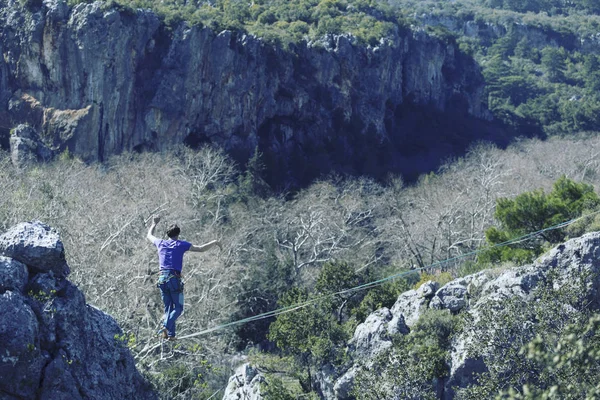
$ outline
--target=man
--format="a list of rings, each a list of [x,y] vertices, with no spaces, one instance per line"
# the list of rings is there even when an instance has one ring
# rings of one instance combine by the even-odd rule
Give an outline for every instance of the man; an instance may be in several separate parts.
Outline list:
[[[221,247],[221,242],[214,240],[205,244],[197,246],[185,241],[179,240],[180,228],[175,224],[170,226],[166,233],[169,239],[165,240],[160,239],[154,236],[154,231],[160,220],[160,216],[154,216],[153,221],[147,233],[147,238],[157,247],[160,267],[160,273],[157,286],[160,288],[165,310],[163,320],[163,325],[159,331],[163,338],[171,341],[175,340],[176,336],[175,321],[182,314],[184,305],[183,286],[181,279],[181,275],[184,253],[188,251],[197,252],[204,252],[215,246]]]

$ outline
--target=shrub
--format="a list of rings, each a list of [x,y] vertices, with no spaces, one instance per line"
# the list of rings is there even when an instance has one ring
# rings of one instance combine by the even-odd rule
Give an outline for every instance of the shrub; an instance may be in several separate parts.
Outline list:
[[[600,199],[594,191],[593,186],[583,183],[577,183],[563,176],[556,181],[551,192],[547,195],[541,190],[523,193],[513,199],[501,198],[497,200],[495,216],[500,223],[500,228],[492,227],[486,231],[486,239],[490,245],[496,246],[480,254],[480,261],[484,263],[488,262],[511,261],[519,263],[528,262],[545,250],[544,242],[554,244],[564,240],[567,232],[563,229],[542,230],[553,227],[557,224],[580,216],[585,210],[594,209],[600,205]],[[531,232],[539,232],[538,236],[519,241],[515,244],[503,245],[509,241],[520,237]]]

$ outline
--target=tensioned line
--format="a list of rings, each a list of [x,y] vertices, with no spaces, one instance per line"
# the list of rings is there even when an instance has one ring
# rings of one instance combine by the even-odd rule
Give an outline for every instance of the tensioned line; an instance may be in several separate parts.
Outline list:
[[[545,232],[565,227],[574,223],[582,219],[587,218],[600,213],[600,209],[592,213],[567,221],[515,238],[487,247],[483,248],[433,263],[427,266],[397,273],[384,278],[333,293],[324,294],[310,300],[256,315],[216,326],[199,332],[179,337],[180,340],[199,336],[214,332],[232,326],[239,325],[284,314],[298,310],[325,298],[343,294],[356,292],[381,285],[386,282],[420,271],[433,268],[437,266],[478,254],[484,251],[513,244],[519,243],[539,235]],[[157,345],[147,350],[148,352],[160,345]]]

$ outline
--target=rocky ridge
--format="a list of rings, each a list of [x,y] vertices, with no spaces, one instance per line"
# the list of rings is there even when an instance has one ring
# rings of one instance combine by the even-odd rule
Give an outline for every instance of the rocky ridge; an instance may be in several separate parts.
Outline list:
[[[136,369],[133,358],[126,345],[126,338],[114,319],[100,310],[86,303],[83,293],[67,279],[69,268],[66,262],[63,245],[57,232],[41,222],[33,222],[16,225],[0,236],[0,334],[3,338],[0,344],[0,400],[23,399],[157,399],[156,395]]]
[[[423,312],[429,308],[447,309],[454,313],[467,313],[475,320],[479,319],[482,311],[493,306],[499,299],[517,297],[528,303],[535,302],[535,289],[552,275],[555,289],[572,281],[577,276],[590,276],[582,297],[587,301],[581,302],[593,310],[600,310],[600,232],[594,232],[561,244],[530,265],[502,270],[488,270],[457,279],[441,287],[436,282],[427,282],[418,289],[401,294],[392,308],[382,308],[369,315],[365,322],[357,327],[353,337],[348,344],[348,353],[353,361],[341,370],[328,366],[323,367],[318,377],[323,399],[350,399],[356,373],[362,365],[369,365],[376,356],[392,346],[392,335],[397,334],[408,334]],[[439,382],[439,398],[445,400],[454,399],[457,390],[476,382],[476,374],[487,370],[483,359],[472,354],[470,349],[481,340],[476,332],[463,331],[454,339],[450,355],[450,376]],[[236,387],[238,391],[251,390],[254,386],[250,382]],[[223,400],[234,399],[228,391]]]

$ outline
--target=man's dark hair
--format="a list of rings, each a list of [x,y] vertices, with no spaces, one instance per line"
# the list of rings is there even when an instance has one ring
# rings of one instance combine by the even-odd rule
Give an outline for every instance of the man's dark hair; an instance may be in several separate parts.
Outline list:
[[[180,229],[177,224],[173,224],[168,228],[167,232],[166,232],[168,237],[171,238],[177,237],[180,233]]]

